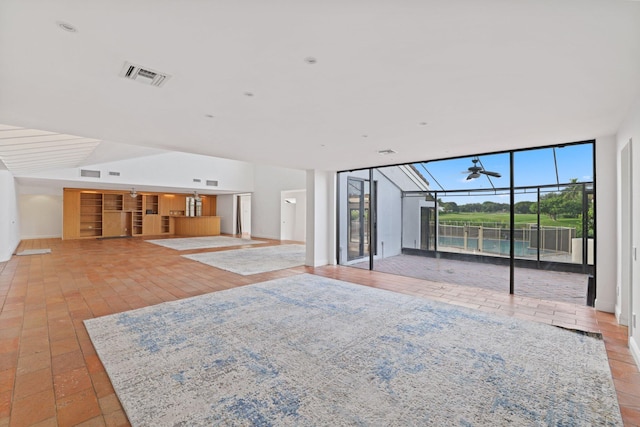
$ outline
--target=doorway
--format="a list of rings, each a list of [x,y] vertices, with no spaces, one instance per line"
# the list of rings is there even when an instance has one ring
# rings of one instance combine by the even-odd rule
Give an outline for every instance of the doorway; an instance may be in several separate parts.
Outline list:
[[[237,196],[237,216],[236,220],[237,226],[237,233],[241,235],[242,238],[249,238],[251,234],[251,194],[243,194]]]
[[[435,250],[435,207],[426,207],[422,206],[420,214],[420,250]]]
[[[617,294],[617,319],[620,324],[629,326],[629,335],[633,335],[633,323],[630,322],[631,304],[633,300],[632,292],[633,274],[633,244],[632,240],[633,234],[633,222],[632,183],[633,179],[632,172],[632,139],[622,148],[621,156],[621,229],[626,231],[621,234],[621,245],[622,252],[621,261],[621,287]],[[628,299],[628,304],[622,303]]]
[[[281,191],[281,219],[280,236],[281,240],[286,240],[300,242],[305,242],[306,228],[306,190]]]
[[[347,260],[349,261],[369,256],[369,203],[370,199],[369,194],[369,181],[361,179],[348,177],[348,207],[347,211],[348,217],[348,225],[347,229],[348,235],[348,253]]]

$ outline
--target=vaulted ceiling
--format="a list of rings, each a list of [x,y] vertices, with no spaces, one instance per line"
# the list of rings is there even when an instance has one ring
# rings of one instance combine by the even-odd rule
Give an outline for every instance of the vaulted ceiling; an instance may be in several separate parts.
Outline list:
[[[90,161],[112,158],[119,144],[188,152],[296,168],[339,170],[584,140],[614,133],[640,91],[640,2],[628,0],[399,0],[362,1],[152,0],[5,0],[0,3],[0,123],[102,141]],[[168,77],[160,87],[148,84],[153,75],[141,71],[137,80],[125,79],[127,62]]]

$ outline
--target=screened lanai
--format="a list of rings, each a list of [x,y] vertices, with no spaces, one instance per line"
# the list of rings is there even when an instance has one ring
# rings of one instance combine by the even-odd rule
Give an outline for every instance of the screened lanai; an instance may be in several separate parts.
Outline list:
[[[449,283],[486,288],[501,292],[549,300],[592,305],[595,298],[595,229],[594,142],[589,141],[563,145],[428,161],[338,173],[338,264]]]

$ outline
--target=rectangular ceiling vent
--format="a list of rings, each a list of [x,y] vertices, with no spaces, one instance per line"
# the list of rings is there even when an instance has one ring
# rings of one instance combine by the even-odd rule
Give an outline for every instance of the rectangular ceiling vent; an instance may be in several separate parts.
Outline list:
[[[201,181],[201,179],[195,178],[194,177],[193,182],[198,183],[202,182]]]
[[[120,172],[110,171],[109,170],[109,175],[112,176],[120,176]]]
[[[168,74],[160,72],[128,62],[125,62],[123,67],[119,75],[122,77],[133,80],[148,85],[159,87],[163,86],[170,77]]]
[[[83,177],[100,178],[101,176],[101,172],[96,170],[89,170],[81,169],[81,176]]]
[[[213,186],[217,187],[218,185],[218,181],[216,180],[207,180],[206,183],[207,186]]]

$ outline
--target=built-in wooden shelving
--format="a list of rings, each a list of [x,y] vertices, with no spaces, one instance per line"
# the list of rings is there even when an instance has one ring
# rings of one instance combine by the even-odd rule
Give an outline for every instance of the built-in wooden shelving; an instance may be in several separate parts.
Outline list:
[[[165,194],[144,192],[132,197],[130,191],[73,189],[64,189],[63,206],[63,239],[111,237],[164,235],[178,233],[175,223],[179,218],[184,218],[185,202],[189,195],[176,193]],[[207,196],[207,203],[203,203],[202,217],[216,217],[216,196]],[[219,234],[219,227],[199,227],[195,232],[211,235]],[[184,230],[189,220],[180,219],[180,230]],[[194,220],[193,224],[205,224],[208,222]],[[186,230],[187,236],[194,231]]]
[[[102,235],[102,213],[103,209],[102,204],[103,203],[102,194],[98,193],[80,193],[80,237],[97,237]]]

